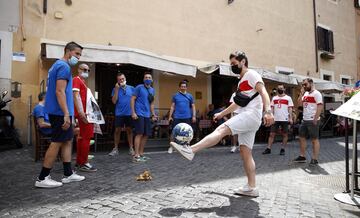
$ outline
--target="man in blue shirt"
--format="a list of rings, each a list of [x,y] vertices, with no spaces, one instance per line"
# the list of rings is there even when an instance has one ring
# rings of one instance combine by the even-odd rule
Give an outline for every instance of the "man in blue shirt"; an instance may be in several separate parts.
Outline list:
[[[134,145],[135,145],[135,154],[133,160],[135,162],[143,162],[148,158],[143,155],[144,151],[144,147],[146,143],[148,138],[151,134],[151,122],[150,117],[154,122],[157,118],[154,112],[154,97],[155,93],[153,88],[151,87],[152,81],[152,76],[149,72],[145,72],[144,77],[144,84],[138,85],[135,89],[132,97],[131,102],[132,117],[134,121],[135,133],[136,133]]]
[[[126,84],[126,76],[122,73],[117,74],[117,82],[114,87],[112,91],[112,101],[115,106],[115,125],[114,142],[114,146],[113,150],[109,153],[110,157],[118,154],[118,145],[120,140],[121,128],[125,127],[126,129],[127,136],[129,147],[129,154],[134,155],[135,153],[133,146],[133,140],[132,127],[133,127],[131,115],[131,105],[130,107],[131,98],[133,95],[134,87]]]
[[[172,103],[170,109],[169,115],[169,119],[170,123],[172,120],[172,128],[174,128],[177,124],[182,123],[186,123],[191,126],[193,125],[191,124],[196,122],[196,109],[193,97],[190,93],[187,93],[188,84],[186,80],[179,82],[179,91],[175,94],[173,95],[172,99]],[[167,152],[172,153],[172,149],[171,145],[168,151]]]
[[[82,47],[78,44],[74,42],[70,42],[66,44],[64,51],[64,56],[53,64],[49,70],[48,75],[46,99],[45,100],[45,112],[49,114],[49,119],[52,129],[51,143],[45,155],[42,169],[38,178],[35,184],[36,187],[43,188],[53,188],[61,186],[65,183],[67,183],[84,180],[86,178],[78,175],[72,171],[71,164],[71,156],[72,148],[71,144],[73,137],[73,132],[72,119],[74,115],[74,105],[72,89],[72,80],[71,67],[76,65],[82,53]],[[50,172],[57,157],[61,148],[64,171],[64,177],[60,183],[50,178]]]
[[[36,119],[36,121],[39,127],[39,131],[42,132],[40,133],[46,136],[50,136],[51,134],[51,125],[49,119],[48,114],[44,112],[45,98],[46,92],[43,92],[38,95],[38,97],[39,103],[34,107],[33,111],[33,115]]]

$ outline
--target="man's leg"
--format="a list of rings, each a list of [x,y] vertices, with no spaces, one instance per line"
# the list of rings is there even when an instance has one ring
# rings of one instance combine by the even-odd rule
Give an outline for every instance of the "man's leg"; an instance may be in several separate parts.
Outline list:
[[[306,138],[304,137],[299,137],[300,149],[300,156],[305,157],[306,145]]]
[[[61,148],[62,143],[58,142],[52,142],[48,148],[45,155],[42,169],[38,178],[40,179],[38,180],[44,180],[50,173],[51,168],[52,168],[55,161],[57,157],[59,150],[60,146]]]
[[[141,134],[137,134],[135,137],[134,145],[135,147],[135,157],[141,156],[140,155],[140,150],[141,142],[143,135]]]
[[[231,135],[231,131],[229,127],[223,124],[218,127],[215,130],[200,141],[197,143],[191,146],[193,152],[196,153],[199,151],[209,147],[211,147],[215,145],[224,137],[228,135]]]
[[[255,187],[256,186],[255,175],[255,163],[252,156],[252,150],[246,146],[244,145],[240,145],[240,155],[243,160],[244,164],[244,169],[247,176],[248,181],[248,185],[251,187]]]
[[[148,137],[147,135],[143,135],[143,138],[142,136],[140,146],[139,153],[142,157],[144,153],[144,148],[147,141]]]
[[[126,130],[127,137],[129,146],[129,148],[133,148],[134,147],[133,138],[133,134],[132,129],[131,127],[127,127]]]
[[[120,141],[121,127],[117,127],[115,128],[114,137],[114,149],[118,149],[118,145]]]
[[[288,141],[288,132],[283,132],[282,134],[283,138],[281,147],[282,147],[284,150],[286,146]]]
[[[271,132],[269,136],[268,143],[268,144],[267,148],[271,149],[272,145],[273,144],[276,133],[275,132]]]
[[[63,163],[64,169],[64,176],[69,176],[73,174],[71,167],[71,162],[72,144],[72,140],[70,140],[65,142],[64,142],[61,147],[61,155]]]
[[[312,159],[317,160],[318,160],[319,153],[320,149],[320,143],[318,138],[314,139],[312,139],[313,148]]]

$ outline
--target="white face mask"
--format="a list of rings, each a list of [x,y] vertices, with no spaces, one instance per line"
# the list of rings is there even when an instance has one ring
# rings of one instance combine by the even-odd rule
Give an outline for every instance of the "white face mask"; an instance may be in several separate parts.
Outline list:
[[[124,82],[120,83],[121,86],[125,86],[126,85],[126,81],[122,81]]]
[[[84,72],[82,72],[81,75],[82,78],[87,79],[89,76],[89,74]]]

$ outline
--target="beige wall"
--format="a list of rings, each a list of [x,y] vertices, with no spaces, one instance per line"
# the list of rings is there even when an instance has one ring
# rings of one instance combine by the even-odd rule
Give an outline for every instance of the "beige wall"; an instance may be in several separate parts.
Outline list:
[[[12,79],[23,83],[23,91],[21,99],[14,100],[13,109],[17,120],[16,125],[22,130],[26,130],[26,98],[29,94],[36,96],[39,90],[39,84],[42,79],[46,79],[47,73],[52,61],[45,61],[40,58],[40,38],[45,38],[63,41],[73,40],[82,43],[88,43],[104,45],[109,44],[137,48],[161,54],[214,62],[227,61],[229,52],[240,49],[246,52],[250,61],[250,65],[264,68],[274,71],[276,66],[294,68],[296,73],[305,75],[308,71],[310,76],[320,77],[319,73],[315,73],[315,54],[313,8],[311,0],[304,1],[292,0],[237,0],[227,6],[227,1],[213,0],[155,0],[151,1],[145,0],[132,1],[128,0],[109,0],[105,1],[91,0],[82,0],[72,1],[72,6],[67,6],[64,1],[48,1],[48,11],[45,16],[42,12],[42,1],[34,0],[26,0],[24,4],[24,32],[19,28],[18,32],[14,34],[14,51],[19,51],[23,48],[27,59],[25,63],[13,62]],[[355,12],[352,1],[338,1],[338,5],[325,0],[317,0],[317,15],[318,22],[328,26],[334,31],[335,59],[325,62],[319,58],[319,68],[335,72],[335,80],[339,81],[339,74],[347,74],[356,78],[357,65],[355,19],[359,17]],[[193,88],[201,90],[203,95],[203,101],[197,101],[197,107],[206,108],[208,94],[205,80],[200,75],[196,80],[191,79],[190,91],[194,92]],[[160,93],[162,98],[169,99],[170,93],[164,92],[170,88],[176,90],[179,77],[170,77],[161,75],[160,80]],[[58,20],[54,16],[55,12],[62,14],[63,18]],[[169,102],[161,100],[159,106],[166,106]],[[26,41],[21,42],[22,37],[26,37]]]
[[[335,81],[340,81],[340,74],[351,76],[353,78],[352,83],[357,82],[357,52],[358,40],[355,39],[359,37],[356,30],[356,20],[358,16],[354,7],[354,1],[338,1],[334,3],[330,0],[322,0],[316,1],[317,7],[317,22],[330,28],[334,34],[334,49],[335,59],[331,60],[324,60],[319,58],[320,68],[326,70],[335,72]]]

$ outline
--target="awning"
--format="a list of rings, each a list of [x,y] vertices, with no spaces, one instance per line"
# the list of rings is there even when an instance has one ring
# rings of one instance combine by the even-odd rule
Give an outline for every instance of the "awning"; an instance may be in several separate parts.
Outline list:
[[[280,83],[282,83],[292,85],[298,85],[298,81],[293,77],[288,76],[290,75],[286,75],[269,71],[261,68],[253,67],[249,67],[249,69],[252,69],[256,71],[265,79],[266,79]],[[229,64],[227,63],[220,63],[219,65],[220,71],[220,75],[232,76],[236,77],[239,76],[231,72],[231,69]]]
[[[341,83],[324,80],[320,79],[321,78],[316,78],[300,75],[296,74],[292,74],[291,76],[297,79],[300,84],[304,79],[309,78],[310,78],[314,81],[315,87],[316,89],[325,93],[339,93],[343,92],[345,88],[351,88],[351,86],[349,85],[341,84]]]
[[[81,61],[88,62],[115,63],[119,63],[132,64],[149,68],[172,73],[195,77],[197,72],[211,73],[218,69],[217,64],[209,62],[162,55],[155,54],[150,52],[132,48],[116,46],[109,46],[89,44],[81,44],[84,48],[82,54]],[[47,39],[41,39],[42,56],[51,59],[60,59],[63,55],[63,50],[66,43]]]

